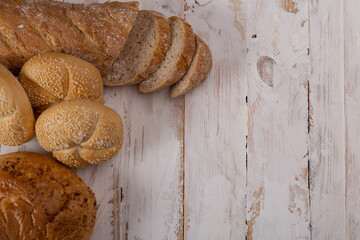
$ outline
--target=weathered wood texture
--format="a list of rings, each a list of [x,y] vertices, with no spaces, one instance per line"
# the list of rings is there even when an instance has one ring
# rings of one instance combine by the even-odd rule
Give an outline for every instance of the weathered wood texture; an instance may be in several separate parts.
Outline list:
[[[309,69],[310,74],[309,78],[310,140],[310,150],[309,155],[311,160],[310,171],[310,188],[312,239],[345,239],[345,146],[344,141],[345,137],[344,98],[344,30],[343,1],[332,0],[330,1],[321,1],[315,0],[309,2],[310,50],[311,63]]]
[[[167,16],[176,15],[186,19],[211,48],[214,60],[213,70],[205,83],[184,97],[174,100],[169,99],[169,89],[153,94],[139,94],[136,87],[105,88],[105,104],[113,108],[123,117],[125,129],[125,144],[117,157],[106,163],[76,171],[95,192],[99,207],[93,239],[129,239],[133,240],[162,239],[212,240],[241,239],[358,239],[360,235],[360,125],[360,83],[359,79],[360,25],[358,14],[360,3],[356,0],[272,0],[150,0],[140,0],[140,8],[158,10]],[[20,147],[0,147],[0,154],[17,151],[29,151],[44,152],[35,140]],[[73,2],[98,2],[95,0],[69,0]]]
[[[344,82],[345,106],[345,150],[346,172],[344,172],[346,180],[345,185],[346,189],[345,196],[345,239],[359,239],[360,233],[360,146],[360,85],[360,62],[359,58],[360,54],[360,25],[359,16],[360,2],[356,0],[348,0],[344,2],[344,24],[345,72]]]
[[[168,91],[164,90],[155,94],[145,95],[138,93],[136,86],[126,88],[107,88],[105,94],[114,96],[106,104],[119,110],[124,119],[125,127],[125,145],[115,162],[112,171],[106,170],[103,174],[111,174],[112,190],[108,193],[113,196],[110,202],[104,202],[105,206],[112,209],[112,223],[111,239],[176,239],[178,235],[182,236],[183,216],[182,212],[183,202],[182,185],[183,135],[183,99],[170,100]],[[168,16],[174,15],[183,16],[183,4],[171,4],[171,1],[161,0],[153,2],[141,1],[140,8],[157,10]],[[93,239],[104,239],[102,234],[94,234]],[[109,215],[104,213],[104,219],[109,219]],[[103,192],[100,187],[99,192]],[[103,224],[99,226],[100,230]]]
[[[213,55],[214,62],[212,71],[206,83],[185,96],[185,192],[185,239],[243,239],[246,235],[246,214],[245,205],[246,183],[246,123],[247,119],[246,104],[246,91],[245,34],[244,30],[245,24],[245,6],[243,1],[235,0],[211,1],[199,1],[187,0],[185,18],[193,27],[195,31],[208,43]]]
[[[246,37],[248,51],[247,56],[248,102],[249,109],[248,132],[248,167],[247,171],[248,181],[247,207],[248,239],[308,239],[310,235],[309,224],[310,219],[309,206],[308,171],[308,103],[307,88],[308,76],[307,72],[309,63],[307,52],[308,41],[307,6],[306,1],[300,1],[295,5],[291,5],[290,2],[258,0],[247,2],[246,21],[247,32]]]

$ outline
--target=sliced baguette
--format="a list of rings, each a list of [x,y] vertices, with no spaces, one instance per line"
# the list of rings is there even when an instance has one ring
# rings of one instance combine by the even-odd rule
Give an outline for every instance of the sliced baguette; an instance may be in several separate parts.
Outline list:
[[[139,12],[138,16],[121,52],[110,71],[107,72],[104,77],[104,84],[110,86],[119,86],[136,84],[148,78],[150,74],[157,70],[165,55],[168,50],[170,42],[171,29],[168,22],[161,14],[151,11],[144,10]]]
[[[171,34],[171,43],[168,51],[165,58],[162,62],[158,70],[151,75],[150,78],[144,81],[139,84],[139,88],[140,92],[147,93],[162,89],[171,85],[179,81],[186,72],[194,55],[195,51],[195,36],[192,29],[190,25],[180,18],[176,17],[170,17],[169,20],[172,31]]]
[[[190,91],[201,84],[207,77],[212,67],[212,55],[210,50],[206,44],[196,35],[196,51],[195,55],[187,72],[179,82],[172,86],[170,94],[171,98],[175,98],[184,94]]]

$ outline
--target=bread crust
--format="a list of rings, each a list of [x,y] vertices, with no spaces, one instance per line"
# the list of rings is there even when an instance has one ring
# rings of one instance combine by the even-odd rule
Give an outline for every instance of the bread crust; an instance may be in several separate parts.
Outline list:
[[[188,70],[188,71],[179,82],[172,86],[170,94],[171,98],[175,98],[179,96],[183,95],[198,86],[204,81],[205,81],[212,67],[212,56],[211,52],[209,48],[206,44],[200,37],[196,36],[196,53]]]
[[[85,99],[76,99],[62,102],[48,109],[41,114],[36,123],[35,130],[40,145],[46,150],[53,153],[54,158],[71,167],[85,167],[91,164],[96,164],[107,161],[114,157],[121,148],[123,141],[123,125],[121,117],[113,110],[101,104]]]
[[[51,51],[50,47],[46,44],[37,31],[26,21],[21,18],[21,10],[19,4],[6,4],[7,1],[0,3],[0,7],[6,7],[6,11],[0,11],[0,38],[6,42],[13,52],[22,59],[26,61],[28,59],[32,56],[40,53],[45,52]]]
[[[26,239],[35,239],[72,240],[77,239],[85,240],[90,239],[94,228],[97,209],[96,199],[94,194],[74,172],[50,157],[41,154],[28,152],[20,152],[0,155],[0,238],[3,240]]]
[[[134,2],[107,2],[106,4],[100,3],[94,3],[82,5],[73,5],[70,7],[66,8],[67,17],[71,20],[72,24],[82,32],[92,43],[92,45],[96,47],[112,59],[111,65],[119,55],[122,47],[125,43],[127,37],[132,28],[132,25],[127,23],[134,21],[138,13],[138,3]],[[96,21],[94,21],[94,16],[96,16]]]
[[[22,84],[28,95],[36,116],[38,116],[49,107],[64,100],[83,98],[89,99],[96,102],[103,103],[103,84],[100,72],[91,64],[79,58],[65,54],[53,52],[37,55],[25,63],[19,75],[19,81]]]
[[[28,59],[36,54],[48,52],[61,52],[76,56],[85,60],[95,65],[103,75],[110,68],[121,50],[137,16],[138,12],[138,3],[133,3],[107,2],[100,4],[96,3],[90,4],[76,4],[43,0],[37,1],[15,0],[4,0],[0,2],[0,40],[4,41],[13,53],[17,56],[22,64]],[[9,59],[9,55],[2,54],[0,50],[0,57]],[[19,68],[18,64],[16,64],[13,71],[18,72]]]
[[[165,76],[158,76],[159,71],[162,71],[166,68],[164,66],[168,64],[166,56],[161,64],[159,69],[152,74],[149,79],[144,81],[139,84],[139,88],[140,92],[145,93],[153,92],[167,87],[173,84],[181,79],[181,78],[186,72],[190,64],[195,52],[195,36],[193,32],[192,27],[182,19],[178,17],[174,16],[169,19],[170,23],[176,24],[174,23],[176,22],[182,26],[184,32],[184,36],[182,40],[182,46],[181,51],[175,65],[168,67],[167,65],[166,69],[167,72]],[[175,40],[175,34],[176,33],[172,32],[172,45]],[[169,61],[173,60],[170,57]],[[169,54],[170,51],[166,52]]]
[[[35,119],[31,105],[26,93],[18,81],[6,67],[0,64],[0,132],[1,130],[0,139],[0,145],[17,146],[25,143],[31,140],[34,136]]]

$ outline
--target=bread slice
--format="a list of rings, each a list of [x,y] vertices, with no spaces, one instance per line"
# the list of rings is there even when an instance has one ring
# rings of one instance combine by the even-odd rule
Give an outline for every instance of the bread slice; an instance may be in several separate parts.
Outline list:
[[[196,35],[196,51],[195,55],[187,72],[179,82],[172,86],[170,94],[171,98],[175,98],[184,94],[190,91],[202,83],[207,77],[212,67],[212,56],[211,52],[206,44]]]
[[[169,20],[172,31],[171,36],[171,42],[170,47],[167,53],[165,58],[161,64],[159,69],[150,76],[150,78],[144,81],[139,84],[139,88],[140,92],[146,93],[151,92],[162,89],[171,85],[180,80],[187,70],[194,55],[195,49],[195,36],[192,29],[190,25],[180,18],[176,17],[171,17]]]
[[[104,77],[104,84],[110,86],[119,86],[136,84],[148,78],[150,74],[157,70],[169,47],[171,30],[168,21],[163,16],[156,12],[143,10],[139,12],[138,16],[121,52],[110,71],[107,72]]]

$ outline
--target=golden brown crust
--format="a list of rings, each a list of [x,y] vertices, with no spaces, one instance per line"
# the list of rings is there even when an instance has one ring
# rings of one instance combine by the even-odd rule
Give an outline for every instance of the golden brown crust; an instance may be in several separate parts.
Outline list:
[[[11,51],[9,47],[0,36],[0,63],[4,65],[8,70],[17,75],[19,73],[19,69],[20,69],[23,63],[21,59],[15,53]]]
[[[6,4],[6,1],[1,1],[0,7],[6,8],[6,12],[4,11],[0,11],[0,33],[1,37],[7,44],[11,49],[11,50],[24,60],[28,59],[32,56],[40,53],[45,52],[51,51],[51,49],[43,40],[37,31],[32,28],[28,22],[21,18],[21,10],[19,4]]]
[[[119,56],[122,46],[125,44],[126,38],[131,30],[132,26],[129,22],[134,22],[138,14],[137,7],[138,4],[133,2],[128,3],[116,2],[109,2],[105,3],[95,3],[83,5],[73,5],[72,8],[66,8],[67,15],[72,22],[79,30],[83,32],[88,39],[98,48],[113,60],[114,60]],[[95,22],[93,16],[97,16]]]
[[[111,66],[112,62],[105,54],[93,46],[89,40],[85,38],[82,32],[74,26],[65,13],[67,8],[72,8],[73,4],[47,1],[37,1],[22,9],[23,14],[27,21],[39,32],[40,32],[44,39],[47,39],[49,45],[51,45],[53,50],[79,57],[94,64],[98,68],[103,71]]]
[[[132,27],[137,15],[137,3],[122,3],[82,4],[75,4],[43,0],[37,1],[13,0],[2,0],[0,4],[0,40],[4,41],[13,53],[19,58],[22,63],[34,55],[51,51],[61,52],[76,56],[92,63],[99,69],[102,74],[112,67],[113,63],[117,57]],[[0,57],[8,59],[9,55],[4,54],[0,51]],[[18,68],[20,64],[12,64]]]
[[[34,131],[35,121],[33,112],[28,98],[24,90],[21,85],[11,73],[2,65],[0,65],[0,132],[1,130],[0,139],[0,144],[11,146],[15,146],[23,144],[31,140],[34,136]]]
[[[196,36],[196,53],[188,70],[188,71],[181,80],[172,86],[170,94],[171,98],[175,98],[184,94],[190,91],[201,84],[207,77],[212,67],[212,55],[210,50],[206,44],[202,41],[200,37]]]
[[[178,17],[174,16],[169,19],[171,25],[177,23],[181,24],[184,32],[184,36],[182,40],[178,41],[182,41],[181,50],[179,57],[177,61],[174,66],[169,66],[167,61],[172,61],[172,57],[168,56],[166,57],[160,66],[160,68],[150,76],[150,78],[144,81],[139,84],[139,88],[140,92],[145,93],[153,92],[167,87],[179,81],[186,72],[190,64],[195,52],[195,36],[193,32],[192,27],[182,19]],[[173,42],[179,39],[174,39],[176,33],[172,32],[172,44],[174,44]],[[159,71],[166,71],[165,76],[163,73],[159,73]],[[169,54],[170,50],[166,53]]]
[[[40,115],[36,123],[36,132],[37,138],[41,146],[46,150],[53,153],[54,157],[65,164],[74,167],[82,167],[103,162],[109,160],[117,154],[121,147],[123,142],[123,126],[121,118],[115,111],[101,104],[85,99],[76,99],[62,102],[48,109]]]
[[[103,103],[103,86],[101,74],[93,65],[79,58],[61,53],[45,53],[34,57],[25,63],[19,75],[19,80],[28,94],[31,103],[37,116],[48,107],[55,103],[56,103],[66,100],[78,98],[84,98],[101,103]]]
[[[12,240],[19,239],[29,239],[80,240],[90,239],[94,227],[97,208],[94,194],[74,172],[51,158],[42,154],[25,152],[0,155],[0,238]]]

